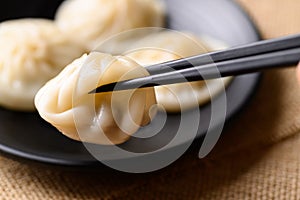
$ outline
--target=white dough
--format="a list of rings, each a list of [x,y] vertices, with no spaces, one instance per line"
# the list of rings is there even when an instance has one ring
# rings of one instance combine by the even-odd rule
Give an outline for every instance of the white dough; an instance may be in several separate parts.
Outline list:
[[[85,55],[78,59],[69,65],[56,77],[47,83],[37,94],[35,100],[35,104],[40,115],[64,134],[73,139],[86,142],[101,144],[119,144],[124,142],[143,125],[149,123],[150,119],[148,115],[152,105],[156,104],[154,89],[152,88],[95,94],[88,94],[88,92],[94,89],[98,86],[116,81],[145,76],[149,75],[147,71],[135,62],[125,57],[114,57],[110,55],[94,52],[89,55]]]
[[[71,44],[69,40],[63,36],[59,29],[55,25],[52,21],[43,19],[23,19],[21,20],[17,20],[7,21],[0,24],[0,105],[11,109],[27,111],[31,111],[35,110],[33,99],[37,91],[50,79],[59,73],[63,68],[65,66],[78,56],[82,55],[83,49]]]
[[[211,50],[219,50],[227,47],[217,40],[216,40],[203,36],[201,40],[190,34],[185,34],[174,31],[164,31],[152,34],[147,37],[137,42],[131,46],[131,50],[124,54],[144,66],[160,63],[200,54],[205,53]],[[177,84],[155,87],[157,102],[168,112],[179,112],[182,110],[186,110],[206,103],[213,97],[220,93],[224,87],[230,83],[232,78],[221,78],[223,79],[218,79],[206,81],[200,81],[188,83]]]
[[[56,21],[61,30],[63,30],[73,41],[85,46],[89,51],[94,50],[100,42],[113,35],[129,29],[145,27],[160,27],[164,25],[164,6],[160,0],[66,0],[60,7],[56,15]]]

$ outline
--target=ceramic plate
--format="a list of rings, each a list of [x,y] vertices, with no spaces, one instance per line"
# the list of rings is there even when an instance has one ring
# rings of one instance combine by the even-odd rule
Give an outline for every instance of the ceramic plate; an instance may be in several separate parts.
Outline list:
[[[54,128],[41,119],[37,113],[23,113],[0,109],[0,150],[7,153],[20,157],[42,162],[63,165],[75,166],[98,165],[99,163],[86,149],[84,145],[79,142],[73,141],[65,137]],[[230,0],[216,0],[212,1],[204,0],[191,0],[187,1],[177,0],[166,0],[168,15],[168,24],[169,28],[177,30],[186,30],[200,35],[205,34],[216,38],[223,41],[231,46],[249,43],[259,39],[256,29],[248,17],[237,4]],[[165,125],[159,133],[153,137],[142,140],[140,139],[132,139],[119,147],[140,152],[156,151],[152,154],[159,158],[161,152],[172,151],[184,144],[178,143],[162,149],[173,138],[177,128],[178,120],[180,120],[180,115],[169,115]],[[215,98],[215,104],[221,103],[218,99],[222,99],[226,94],[227,102],[226,120],[227,120],[243,107],[248,99],[253,95],[260,76],[259,74],[250,74],[236,77],[226,90],[226,92],[219,95]],[[200,109],[201,119],[198,125],[198,137],[205,135],[211,120],[211,104],[207,104]],[[44,1],[37,2],[45,2],[45,6],[41,4],[36,4],[38,7],[21,15],[23,16],[36,16],[41,15],[43,9],[48,9],[49,5]],[[107,147],[95,145],[95,147],[109,155],[111,151]],[[222,122],[213,124],[215,129],[218,125],[222,126]],[[53,1],[52,6],[56,8],[58,2]],[[192,110],[184,114],[187,116],[193,114]],[[154,127],[158,120],[154,120]],[[135,159],[139,159],[138,153]],[[53,15],[52,11],[48,16]]]

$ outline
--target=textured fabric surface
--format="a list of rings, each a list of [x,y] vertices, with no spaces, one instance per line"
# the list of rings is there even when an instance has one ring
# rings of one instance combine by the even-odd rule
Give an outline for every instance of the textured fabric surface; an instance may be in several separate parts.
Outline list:
[[[296,81],[294,69],[274,70],[265,74],[258,90],[252,101],[247,106],[226,128],[213,152],[207,157],[201,160],[197,158],[197,149],[191,150],[179,160],[165,169],[154,173],[139,175],[126,174],[115,172],[100,172],[95,169],[79,170],[68,168],[62,168],[23,161],[16,161],[3,155],[0,156],[0,199],[53,199],[57,200],[64,199],[214,199],[218,200],[227,199],[284,199],[293,200],[300,199],[300,156],[299,152],[300,140],[300,91]],[[300,32],[300,0],[240,0],[241,4],[253,18],[264,38],[268,38]]]

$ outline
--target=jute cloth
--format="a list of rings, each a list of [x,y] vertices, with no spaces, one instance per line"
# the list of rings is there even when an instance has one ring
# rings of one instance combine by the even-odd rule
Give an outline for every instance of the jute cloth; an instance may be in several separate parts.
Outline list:
[[[140,199],[247,199],[284,199],[293,200],[300,199],[300,138],[300,88],[297,84],[294,68],[285,70],[274,70],[265,74],[261,84],[255,96],[250,103],[230,124],[226,129],[214,150],[207,158],[201,160],[197,158],[197,150],[191,150],[179,160],[167,168],[157,172],[143,175],[134,175],[119,173],[102,173],[95,170],[80,170],[56,167],[21,161],[16,161],[5,156],[0,156],[0,199]],[[264,38],[268,38],[300,32],[300,0],[241,0],[240,2],[253,18]]]

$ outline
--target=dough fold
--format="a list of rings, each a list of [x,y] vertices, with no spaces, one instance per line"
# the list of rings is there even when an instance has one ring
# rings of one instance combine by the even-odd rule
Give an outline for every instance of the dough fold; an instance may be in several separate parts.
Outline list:
[[[90,51],[94,50],[98,44],[113,35],[130,29],[146,27],[162,27],[164,23],[165,12],[163,3],[159,0],[67,0],[62,4],[58,10],[55,18],[57,23],[61,30],[67,34],[74,41],[86,47]]]
[[[146,76],[149,75],[147,71],[135,62],[125,57],[116,57],[106,54],[94,52],[89,55],[85,55],[78,59],[68,66],[56,77],[47,83],[38,93],[35,98],[35,104],[41,117],[50,123],[67,136],[73,139],[86,142],[109,145],[110,144],[119,144],[126,141],[143,125],[149,123],[150,119],[148,115],[151,109],[156,103],[154,89],[150,88],[93,94],[88,94],[88,92],[101,85],[117,81]]]
[[[212,50],[218,50],[226,48],[226,46],[220,42],[206,36],[198,37],[189,33],[182,33],[175,31],[161,31],[152,34],[139,40],[130,46],[124,54],[137,62],[141,65],[146,66],[187,57],[206,53]],[[157,102],[160,105],[168,112],[179,112],[203,105],[208,102],[217,95],[231,82],[232,77],[205,81],[200,81],[168,85],[155,87]],[[212,59],[210,63],[213,63]]]
[[[0,92],[0,104],[5,107],[16,110],[29,111],[35,110],[33,100],[36,93],[46,82],[55,76],[68,64],[83,53],[83,49],[72,43],[65,37],[52,21],[44,19],[21,19],[19,20],[13,20],[4,22],[0,24]]]

